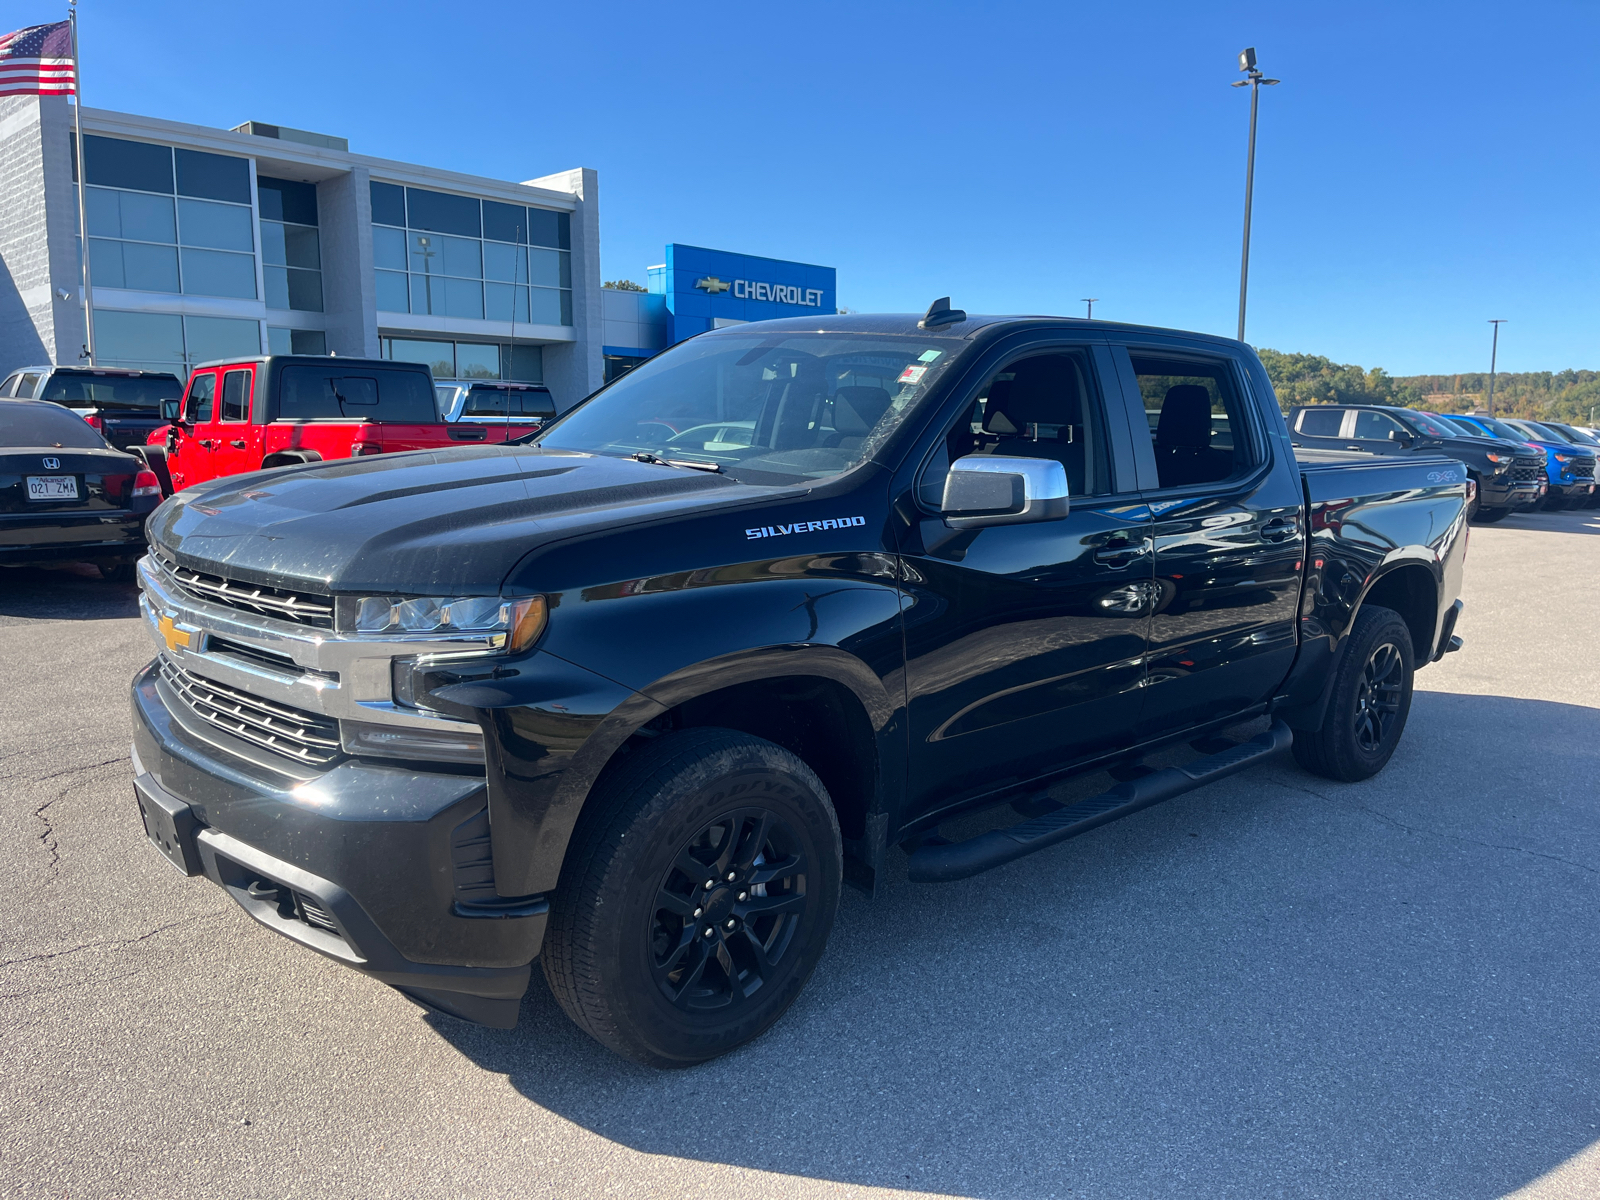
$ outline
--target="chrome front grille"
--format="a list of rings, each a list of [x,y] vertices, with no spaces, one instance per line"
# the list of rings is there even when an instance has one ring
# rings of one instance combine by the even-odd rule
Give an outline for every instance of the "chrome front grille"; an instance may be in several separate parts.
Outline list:
[[[304,764],[324,767],[341,757],[338,723],[331,718],[266,700],[191,673],[173,663],[163,654],[159,661],[162,678],[188,710],[213,727]]]
[[[202,573],[163,559],[163,564],[174,583],[195,597],[248,612],[277,618],[302,625],[326,629],[333,629],[333,602],[331,598],[244,583],[217,575]]]

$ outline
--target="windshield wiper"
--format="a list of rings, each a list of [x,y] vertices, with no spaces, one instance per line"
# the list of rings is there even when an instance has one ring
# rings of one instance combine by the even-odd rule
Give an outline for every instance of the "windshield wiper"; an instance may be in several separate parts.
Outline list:
[[[700,470],[715,473],[721,473],[723,469],[719,463],[688,460],[665,459],[647,451],[637,451],[631,456],[637,461],[674,467]]]

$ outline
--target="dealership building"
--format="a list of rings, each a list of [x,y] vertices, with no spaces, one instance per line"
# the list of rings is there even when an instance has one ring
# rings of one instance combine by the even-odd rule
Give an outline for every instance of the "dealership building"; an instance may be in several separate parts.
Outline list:
[[[227,131],[85,107],[82,115],[96,360],[99,365],[169,369],[181,375],[194,363],[227,356],[291,352],[426,361],[440,380],[496,378],[544,381],[564,404],[588,395],[603,379],[597,180],[592,170],[573,170],[517,184],[354,154],[343,139],[251,122]],[[80,365],[85,338],[71,108],[63,97],[0,98],[0,374],[31,364]]]
[[[836,311],[834,269],[673,243],[649,273],[647,292],[601,287],[597,177],[583,168],[515,183],[354,154],[342,138],[251,122],[228,131],[85,107],[82,113],[95,358],[97,365],[185,371],[200,361],[265,353],[330,354],[427,362],[439,382],[494,378],[546,383],[562,408],[668,345],[705,330],[742,322]],[[0,378],[23,365],[83,365],[86,344],[72,110],[63,97],[0,97]]]

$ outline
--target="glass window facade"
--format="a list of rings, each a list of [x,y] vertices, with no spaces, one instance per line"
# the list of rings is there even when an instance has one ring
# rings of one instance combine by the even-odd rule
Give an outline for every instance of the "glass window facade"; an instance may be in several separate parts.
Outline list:
[[[371,184],[377,305],[380,311],[567,326],[572,325],[570,214],[375,182]],[[445,378],[505,377],[450,375]]]
[[[269,326],[268,331],[269,354],[327,355],[326,334],[319,330],[306,330]]]
[[[380,340],[382,357],[397,361],[426,363],[437,380],[502,379],[523,382],[543,382],[542,347],[522,345],[387,337]]]
[[[112,310],[96,307],[93,314],[98,362],[102,365],[173,371],[181,377],[196,363],[222,358],[255,356],[261,354],[260,326],[255,320]]]
[[[262,245],[265,298],[268,308],[316,312],[324,312],[316,192],[312,184],[259,176],[257,183]]]
[[[89,135],[85,138],[87,219],[94,284],[100,287],[249,299],[257,298],[253,225],[249,191],[249,167],[247,159]]]

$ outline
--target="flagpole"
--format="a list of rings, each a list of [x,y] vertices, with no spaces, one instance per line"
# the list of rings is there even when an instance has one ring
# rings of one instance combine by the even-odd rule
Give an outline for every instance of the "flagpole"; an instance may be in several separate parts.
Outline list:
[[[97,365],[96,361],[92,315],[92,284],[87,223],[85,182],[86,176],[86,162],[81,126],[82,92],[78,45],[77,0],[69,0],[69,17],[71,28],[74,75],[74,128],[77,162],[77,182],[85,327],[84,350],[80,357],[88,357],[90,367]]]

